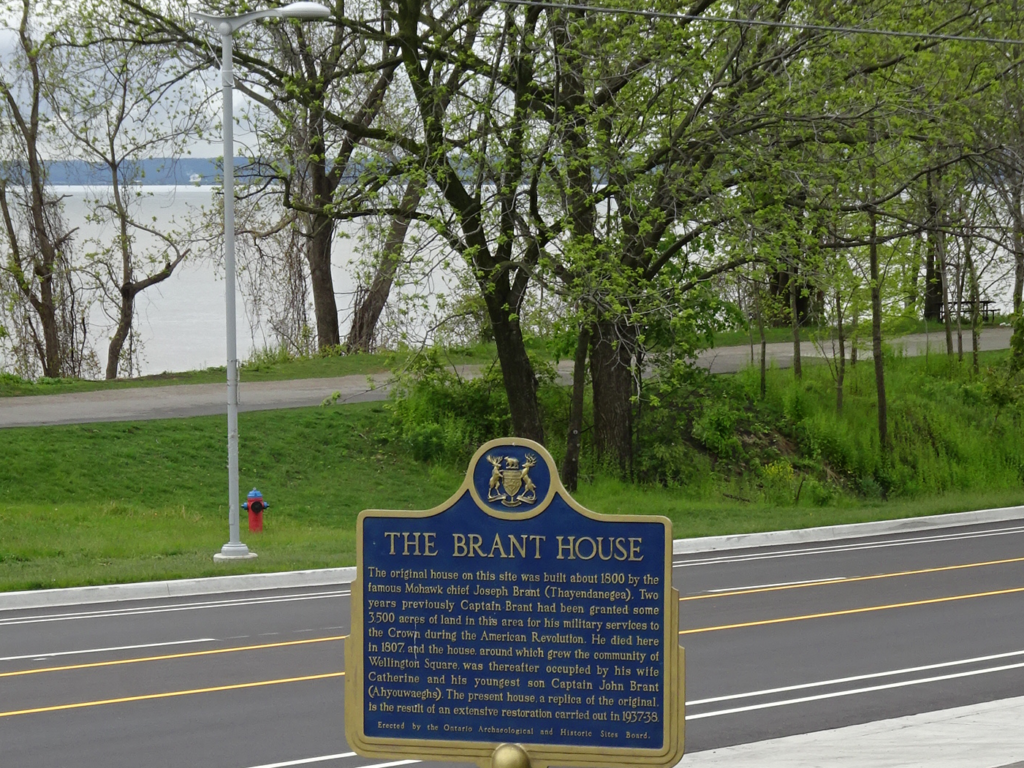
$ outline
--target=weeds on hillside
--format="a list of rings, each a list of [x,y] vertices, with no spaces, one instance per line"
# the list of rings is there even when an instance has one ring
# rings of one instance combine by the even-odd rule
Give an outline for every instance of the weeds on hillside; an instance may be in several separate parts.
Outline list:
[[[980,374],[941,355],[913,358],[890,354],[886,358],[886,378],[890,401],[891,452],[885,457],[878,444],[872,363],[864,361],[848,368],[843,413],[836,412],[835,384],[827,365],[807,366],[800,381],[788,370],[769,370],[766,398],[760,399],[759,371],[750,369],[733,376],[714,376],[693,368],[668,385],[651,381],[636,406],[633,482],[671,487],[688,499],[729,499],[762,504],[827,506],[851,497],[863,500],[918,497],[955,492],[1011,490],[1024,486],[1024,441],[1020,440],[1024,408],[1024,386],[1005,364],[1006,352],[987,355],[988,366]],[[476,379],[463,379],[428,355],[404,381],[389,405],[394,433],[416,460],[461,467],[481,442],[510,433],[507,403],[496,365]],[[567,392],[549,377],[541,392],[549,450],[561,461],[568,409]],[[585,437],[580,473],[591,480],[613,470],[600,464]]]
[[[487,366],[479,377],[466,378],[442,360],[437,350],[432,350],[413,359],[392,390],[392,396],[388,404],[393,435],[417,461],[434,462],[458,466],[483,442],[498,436],[508,434],[511,427],[507,398],[497,365]]]

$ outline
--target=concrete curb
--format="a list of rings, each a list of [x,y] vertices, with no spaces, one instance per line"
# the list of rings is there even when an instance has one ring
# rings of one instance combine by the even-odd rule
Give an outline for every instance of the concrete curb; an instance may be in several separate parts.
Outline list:
[[[276,589],[342,585],[354,581],[356,568],[352,567],[342,568],[223,576],[215,577],[44,590],[36,590],[0,593],[0,610],[34,609],[84,604],[205,595]]]
[[[193,579],[0,593],[0,611],[44,608],[88,604],[278,589],[343,585],[355,580],[355,567],[273,573],[235,575]],[[966,525],[990,523],[1024,519],[1024,506],[1002,508],[906,519],[804,529],[689,539],[678,539],[673,542],[673,554],[689,554],[780,545],[833,541],[860,537],[921,531]]]
[[[1024,519],[1024,506],[1011,507],[922,517],[793,530],[673,540],[673,555],[689,554],[782,545],[822,542],[881,535],[906,533],[968,525],[974,525]]]

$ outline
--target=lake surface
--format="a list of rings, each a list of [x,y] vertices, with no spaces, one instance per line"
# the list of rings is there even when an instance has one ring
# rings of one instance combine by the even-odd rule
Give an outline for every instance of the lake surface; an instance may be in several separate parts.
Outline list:
[[[226,365],[224,280],[220,254],[216,260],[198,260],[180,265],[171,278],[141,293],[137,300],[137,331],[143,345],[140,373],[144,375]],[[156,228],[170,229],[172,220],[183,221],[215,206],[214,186],[145,186],[140,218],[151,221]],[[334,285],[344,339],[356,284],[352,263],[356,260],[355,237],[336,236],[332,256]],[[88,208],[85,197],[99,190],[80,186],[54,187],[64,198],[65,214],[69,227],[79,227],[74,237],[78,254],[85,252],[89,238],[112,238],[114,232],[87,221]],[[408,293],[422,293],[422,317],[405,317],[405,322],[419,333],[429,334],[429,318],[440,295],[454,291],[451,273],[440,267],[404,290]],[[237,297],[237,349],[241,362],[250,357],[254,350],[276,345],[260,325],[249,322],[252,308],[244,304],[245,298],[240,291]],[[1009,308],[1012,275],[1003,270],[992,269],[983,277],[983,295],[996,301],[1000,311]],[[106,350],[113,324],[97,306],[91,314],[91,340],[102,370],[106,363]],[[339,228],[340,234],[356,235],[357,225]],[[140,238],[142,247],[150,243]]]
[[[143,345],[141,375],[226,365],[225,285],[222,267],[208,260],[186,261],[167,280],[142,292],[137,299],[137,330]],[[143,188],[148,195],[141,203],[141,220],[153,222],[155,228],[171,228],[171,222],[201,215],[203,208],[210,209],[214,206],[214,188],[207,186],[154,186]],[[69,226],[79,228],[75,235],[76,253],[84,253],[89,238],[113,238],[114,230],[87,221],[88,208],[86,198],[98,190],[78,186],[54,188],[64,196],[65,215]],[[345,319],[351,306],[354,281],[349,274],[349,264],[355,257],[353,239],[337,237],[334,244],[332,273],[341,317]],[[274,345],[259,329],[253,331],[243,306],[244,296],[239,292],[236,301],[238,359],[244,361],[257,349]],[[106,349],[113,325],[98,307],[92,311],[92,343],[102,367],[106,365]],[[140,239],[141,246],[152,244],[156,238]]]

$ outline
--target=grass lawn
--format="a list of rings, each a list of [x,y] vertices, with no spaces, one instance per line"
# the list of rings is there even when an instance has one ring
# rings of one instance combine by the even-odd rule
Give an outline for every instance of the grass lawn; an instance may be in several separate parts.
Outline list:
[[[212,557],[227,539],[226,449],[223,417],[3,430],[3,472],[0,476],[0,591],[339,566],[354,564],[354,520],[363,508],[426,509],[446,499],[461,484],[463,471],[415,462],[389,441],[388,417],[380,403],[334,407],[240,414],[240,475],[243,494],[256,485],[270,504],[262,534],[248,534],[243,511],[242,538],[260,558],[230,565],[213,564]],[[691,497],[676,489],[635,487],[607,479],[582,486],[576,498],[597,512],[662,514],[672,519],[676,538],[837,524],[1022,504],[1024,490],[948,495],[912,501],[862,502],[843,496],[831,506],[782,506],[737,502],[721,496]]]
[[[380,403],[341,407],[240,414],[240,476],[243,494],[257,485],[270,504],[262,536],[243,536],[261,556],[255,561],[216,567],[210,558],[227,539],[226,445],[223,417],[5,430],[4,473],[0,480],[0,590],[346,565],[354,562],[354,518],[364,506],[429,507],[446,498],[462,480],[457,473],[406,462],[376,434],[383,415]]]

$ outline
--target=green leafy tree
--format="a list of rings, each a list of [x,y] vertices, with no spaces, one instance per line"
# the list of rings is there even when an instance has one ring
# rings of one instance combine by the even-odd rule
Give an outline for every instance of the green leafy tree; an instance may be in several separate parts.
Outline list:
[[[66,8],[59,18],[52,69],[63,73],[59,81],[46,83],[46,99],[59,131],[55,139],[66,155],[104,170],[108,187],[92,193],[89,202],[91,222],[114,232],[112,237],[95,238],[81,268],[89,277],[114,325],[107,350],[106,379],[116,379],[123,366],[130,375],[135,363],[129,349],[137,353],[141,345],[135,337],[136,300],[141,292],[168,279],[190,253],[194,244],[208,238],[199,221],[189,224],[187,229],[164,229],[140,218],[140,204],[144,200],[142,162],[149,157],[162,157],[172,163],[184,154],[190,141],[203,134],[206,124],[205,111],[193,88],[195,71],[178,66],[171,49],[143,45],[130,39],[131,29],[117,28],[116,11],[103,0]],[[152,238],[157,244],[147,248],[139,246],[140,238]]]
[[[46,377],[79,376],[88,371],[92,360],[87,351],[88,301],[73,262],[73,233],[64,220],[61,202],[48,183],[46,151],[53,127],[47,118],[46,92],[58,86],[61,74],[53,64],[55,41],[47,14],[31,0],[5,0],[0,5],[0,32],[14,44],[0,65],[0,215],[3,237],[0,273],[3,312],[7,312],[6,335],[23,372],[32,375],[40,371]]]

